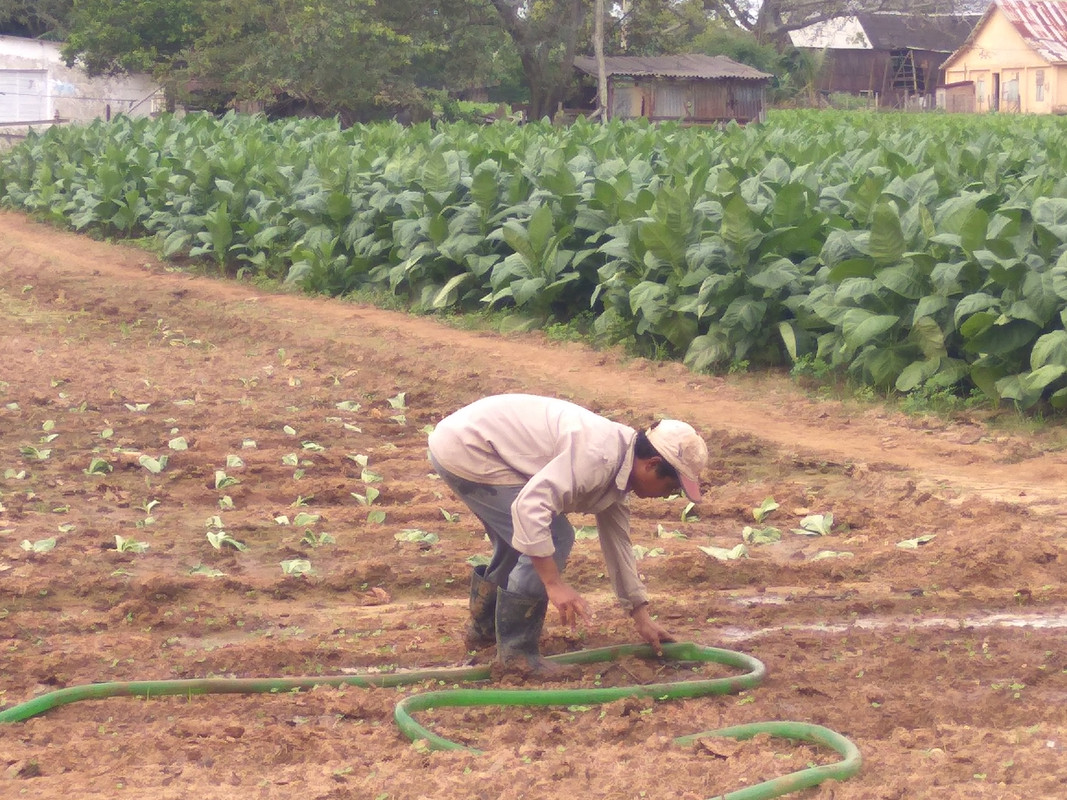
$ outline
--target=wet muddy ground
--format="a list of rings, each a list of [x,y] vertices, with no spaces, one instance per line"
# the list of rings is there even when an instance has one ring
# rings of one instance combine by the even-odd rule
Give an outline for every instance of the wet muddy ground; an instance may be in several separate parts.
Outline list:
[[[430,752],[400,736],[391,716],[398,698],[427,687],[86,701],[0,728],[0,798],[267,798],[407,800],[422,798],[708,798],[836,757],[813,746],[769,738],[678,747],[673,737],[745,722],[786,719],[823,724],[851,738],[864,754],[860,775],[796,795],[809,798],[1060,798],[1067,782],[1067,591],[1065,585],[1067,438],[1056,424],[1031,432],[972,414],[946,419],[906,415],[799,386],[786,376],[705,376],[532,335],[502,336],[337,301],[266,292],[165,267],[143,252],[61,232],[0,212],[0,708],[58,688],[102,681],[317,675],[485,663],[462,649],[470,559],[488,552],[479,525],[433,475],[426,458],[426,432],[441,416],[487,393],[525,391],[560,395],[636,427],[665,414],[689,420],[708,438],[712,454],[703,502],[688,511],[684,499],[633,501],[634,539],[657,617],[681,640],[745,651],[768,666],[764,685],[740,694],[675,701],[623,700],[603,706],[449,709],[422,714],[435,732],[485,752]],[[542,643],[547,652],[635,642],[635,631],[613,601],[594,536],[588,533],[576,543],[567,577],[595,606],[596,623],[572,633],[550,618]],[[675,665],[631,659],[610,667],[586,667],[574,686],[647,682],[687,674]],[[746,528],[778,527],[780,542],[746,544],[748,557],[723,561],[701,548],[735,549]],[[807,516],[833,514],[827,535],[794,534]],[[759,524],[753,512],[769,497],[779,506]]]

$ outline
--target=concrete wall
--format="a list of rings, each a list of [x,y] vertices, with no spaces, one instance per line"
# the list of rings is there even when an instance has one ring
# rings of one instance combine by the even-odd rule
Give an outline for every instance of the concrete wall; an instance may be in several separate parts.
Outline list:
[[[1050,64],[1032,49],[998,9],[992,13],[970,45],[954,54],[945,69],[945,84],[973,82],[975,89],[974,110],[979,112],[996,111],[1004,113],[1067,113],[1067,66]]]
[[[161,111],[164,98],[157,85],[147,75],[89,77],[83,69],[77,66],[68,69],[60,56],[60,44],[18,37],[0,36],[0,130],[33,122],[72,121],[77,122],[109,117],[120,113],[132,116],[147,116]]]

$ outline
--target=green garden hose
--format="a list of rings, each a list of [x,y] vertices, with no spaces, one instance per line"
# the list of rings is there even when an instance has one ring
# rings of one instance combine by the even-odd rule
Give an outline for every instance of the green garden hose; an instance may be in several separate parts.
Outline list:
[[[472,749],[429,732],[410,715],[429,708],[499,705],[546,706],[603,703],[630,697],[646,697],[662,700],[734,693],[758,686],[767,674],[760,660],[739,652],[687,643],[664,644],[664,657],[676,661],[717,663],[743,670],[743,674],[721,678],[604,688],[513,690],[477,689],[453,689],[410,695],[397,704],[394,716],[401,731],[413,741],[422,740],[432,749]],[[258,679],[208,679],[117,682],[83,685],[53,691],[0,712],[0,723],[14,723],[36,716],[59,706],[83,700],[116,697],[147,697],[223,693],[247,694],[297,691],[323,686],[392,687],[430,681],[457,683],[483,681],[490,677],[489,666],[433,669],[393,673]],[[797,722],[763,722],[678,737],[675,742],[684,746],[702,738],[723,737],[746,739],[761,733],[828,746],[844,757],[836,764],[807,768],[712,800],[762,800],[817,785],[826,779],[846,780],[859,770],[862,758],[852,742],[828,728]],[[612,661],[624,656],[655,657],[648,645],[628,645],[579,651],[548,658],[560,664],[586,664]]]

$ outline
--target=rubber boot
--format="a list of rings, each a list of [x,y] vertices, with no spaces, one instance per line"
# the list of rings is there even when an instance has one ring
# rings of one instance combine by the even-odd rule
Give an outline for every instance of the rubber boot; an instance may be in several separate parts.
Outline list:
[[[579,669],[575,666],[563,666],[545,659],[540,655],[539,642],[548,606],[547,598],[531,598],[498,588],[496,603],[496,628],[497,658],[493,665],[494,677],[511,674],[541,679],[563,679],[577,676]]]
[[[484,578],[487,565],[474,566],[471,579],[470,598],[470,618],[464,634],[464,643],[467,651],[481,650],[496,643],[495,620],[498,586]]]

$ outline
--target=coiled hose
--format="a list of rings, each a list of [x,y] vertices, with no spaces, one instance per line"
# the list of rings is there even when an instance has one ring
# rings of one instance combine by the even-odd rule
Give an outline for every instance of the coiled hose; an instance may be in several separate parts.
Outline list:
[[[721,678],[604,688],[514,690],[486,689],[450,689],[407,696],[396,705],[394,716],[401,731],[413,741],[422,740],[432,749],[465,749],[477,751],[432,733],[415,721],[411,714],[437,707],[510,706],[547,706],[604,703],[624,698],[649,697],[660,700],[735,693],[760,685],[767,673],[761,661],[743,653],[689,643],[663,644],[664,657],[675,661],[717,663],[746,671],[741,675]],[[311,689],[316,686],[396,687],[427,681],[458,682],[484,681],[490,677],[490,666],[431,669],[391,673],[257,679],[198,679],[99,683],[63,688],[0,711],[0,723],[16,723],[76,701],[117,697],[146,697],[224,693],[269,693]],[[742,740],[761,734],[815,743],[833,749],[844,758],[837,763],[800,770],[711,800],[764,800],[816,785],[828,779],[846,780],[860,770],[861,754],[851,741],[828,728],[801,722],[763,722],[681,736],[673,741],[683,746],[708,737],[728,737]],[[655,657],[648,645],[623,645],[550,656],[550,660],[563,664],[587,664],[613,661],[625,656]]]

